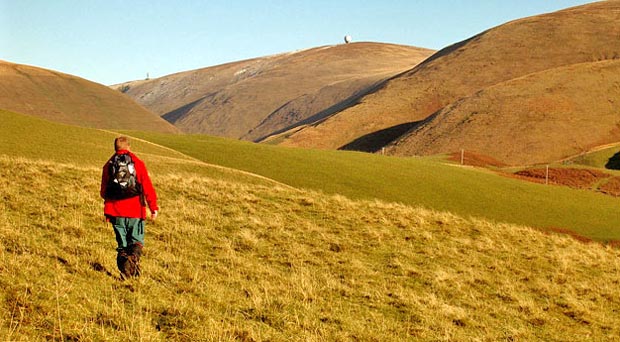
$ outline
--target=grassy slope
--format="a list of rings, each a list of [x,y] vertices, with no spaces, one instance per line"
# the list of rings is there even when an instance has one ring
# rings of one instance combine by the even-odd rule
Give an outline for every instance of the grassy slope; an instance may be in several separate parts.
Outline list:
[[[423,158],[396,158],[358,153],[281,148],[276,146],[260,145],[204,136],[175,136],[132,132],[140,137],[172,148],[207,162],[257,173],[295,187],[321,190],[329,194],[340,194],[356,199],[378,199],[452,212],[461,216],[482,217],[502,222],[510,222],[543,228],[552,227],[567,228],[592,238],[600,240],[620,239],[620,232],[618,228],[620,199],[586,191],[560,187],[539,185],[501,177],[491,173],[469,168],[462,168]]]
[[[137,129],[162,132],[178,132],[178,129],[155,114],[150,112],[124,95],[103,85],[88,81],[75,76],[31,66],[16,64],[0,60],[0,109],[33,115],[57,122],[85,127]]]
[[[118,133],[109,132],[54,123],[31,116],[0,110],[0,153],[8,156],[42,160],[65,163],[76,163],[83,166],[101,168],[113,152],[113,142]],[[209,177],[235,180],[257,184],[274,184],[251,175],[246,175],[237,171],[225,169],[219,166],[210,166],[175,151],[143,141],[136,140],[132,142],[132,150],[148,164],[151,173],[199,173]]]
[[[134,149],[147,161],[159,195],[162,214],[157,222],[148,224],[142,279],[119,282],[115,262],[115,243],[111,228],[102,219],[102,205],[98,193],[100,165],[109,155],[113,133],[56,124],[0,110],[0,284],[0,340],[101,340],[306,341],[364,340],[369,341],[477,341],[522,340],[526,341],[609,340],[620,334],[618,281],[620,252],[594,244],[581,244],[567,237],[548,235],[531,229],[457,217],[450,214],[376,201],[352,201],[342,197],[291,189],[230,170],[217,169],[150,143],[134,142]],[[286,161],[315,165],[302,170],[320,181],[321,171],[334,178],[333,167],[345,168],[338,158],[366,173],[363,164],[374,162],[383,174],[383,159],[361,154],[318,154],[278,148],[266,150],[279,165],[271,171],[292,168]],[[169,140],[180,144],[205,139],[193,152],[209,153],[215,160],[214,145],[232,161],[245,161],[268,156],[244,143],[225,151],[231,141],[168,135]],[[408,166],[427,181],[437,181],[438,173],[453,172],[452,177],[473,172],[418,159]],[[421,171],[423,165],[432,167],[433,173]],[[326,186],[339,181],[322,179]],[[422,187],[417,194],[430,197]]]
[[[532,74],[488,87],[445,108],[435,114],[432,119],[408,133],[392,145],[388,152],[397,156],[428,155],[457,152],[463,149],[491,157],[504,163],[512,165],[540,164],[555,161],[601,145],[620,141],[620,131],[617,127],[620,115],[614,101],[620,94],[620,59],[599,62],[575,64]]]
[[[604,168],[611,166],[617,167],[617,160],[620,153],[620,144],[592,152],[572,158],[566,161],[567,164],[575,164],[589,166],[591,167]]]
[[[130,85],[126,94],[152,111],[161,115],[184,132],[206,134],[254,140],[311,117],[372,86],[377,82],[408,69],[432,54],[431,50],[399,45],[361,42],[320,47],[299,51],[263,57],[178,73]]]
[[[111,228],[101,220],[101,204],[97,194],[99,170],[68,164],[34,162],[13,157],[0,157],[0,312],[0,340],[53,340],[116,341],[120,340],[283,341],[503,341],[609,341],[620,335],[619,251],[519,227],[493,224],[394,204],[350,200],[270,186],[244,185],[236,181],[220,181],[200,176],[186,177],[163,173],[154,175],[164,212],[157,223],[148,223],[142,279],[120,282],[115,272],[115,244]],[[13,169],[20,169],[20,177],[14,177]]]

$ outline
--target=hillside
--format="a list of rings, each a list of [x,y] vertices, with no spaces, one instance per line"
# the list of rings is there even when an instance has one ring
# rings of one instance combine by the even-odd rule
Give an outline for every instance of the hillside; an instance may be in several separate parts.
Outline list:
[[[109,129],[136,129],[163,132],[179,132],[176,128],[125,96],[102,85],[73,76],[50,70],[7,62],[0,60],[0,109],[38,116],[52,121],[86,127]]]
[[[130,82],[113,86],[186,132],[207,134],[256,141],[272,134],[304,123],[315,122],[346,106],[350,98],[364,93],[385,79],[409,69],[432,54],[431,50],[413,47],[378,43],[353,43],[333,46],[326,46],[232,63],[174,74],[146,81]]]
[[[620,335],[618,280],[620,253],[609,245],[579,242],[569,237],[491,220],[473,219],[475,208],[522,217],[587,223],[582,233],[604,241],[617,235],[617,199],[584,191],[523,183],[473,169],[461,168],[422,158],[393,158],[361,153],[291,149],[205,136],[133,132],[147,140],[132,138],[132,149],[146,161],[158,194],[161,212],[157,222],[148,222],[142,278],[121,283],[116,270],[114,233],[102,218],[102,201],[98,195],[102,162],[110,155],[116,133],[49,122],[39,118],[0,110],[0,267],[0,341],[86,340],[211,341],[453,340],[602,341]],[[420,202],[435,198],[436,203],[465,210],[462,216],[379,200],[353,200],[324,193],[361,188],[353,197],[373,196],[398,189]],[[227,161],[240,168],[252,167],[320,186],[325,192],[297,189],[252,174],[205,163]],[[511,205],[528,200],[531,205]]]
[[[99,168],[0,157],[0,266],[1,306],[0,337],[4,340],[41,340],[268,341],[382,340],[451,341],[610,341],[620,335],[618,278],[620,254],[615,250],[521,227],[460,218],[453,215],[394,204],[350,200],[270,186],[249,185],[199,176],[181,177],[173,173],[153,174],[163,212],[156,223],[148,222],[142,278],[121,283],[116,273],[114,237],[110,227],[101,220],[101,201],[98,197]],[[22,170],[17,178],[10,170]]]
[[[407,135],[390,146],[386,153],[402,156],[415,155],[428,155],[455,152],[461,149],[488,156],[506,164],[526,165],[558,160],[585,152],[595,147],[620,141],[620,59],[591,63],[575,64],[532,74],[489,87],[444,108]]]
[[[354,105],[321,122],[287,134],[280,141],[282,145],[331,149],[349,148],[367,151],[376,151],[403,133],[403,129],[397,129],[391,134],[390,129],[404,127],[405,131],[445,107],[458,104],[461,99],[469,97],[492,86],[531,74],[574,64],[616,59],[620,57],[620,25],[620,1],[605,1],[513,21],[488,30],[468,39],[445,48],[407,72],[390,80],[376,91],[358,99]],[[608,112],[609,102],[593,103],[588,113]],[[483,137],[479,144],[495,145],[497,136],[491,133],[492,138]],[[562,101],[553,98],[554,94],[565,95],[558,91],[550,92],[543,90],[551,102]],[[591,90],[577,95],[584,98],[594,96]],[[610,137],[605,135],[592,137],[593,141],[599,140],[604,141]],[[527,89],[512,89],[516,96]],[[613,83],[605,83],[605,89],[613,87]],[[566,122],[572,128],[580,123]],[[540,135],[539,130],[532,130],[531,134]],[[531,149],[529,154],[536,154],[537,150]],[[469,110],[484,111],[483,107]],[[503,137],[507,145],[510,137]],[[526,117],[519,120],[528,121]],[[540,160],[545,158],[534,156]],[[454,144],[458,144],[456,137]]]
[[[606,146],[602,146],[587,153],[572,157],[567,159],[564,163],[583,165],[590,167],[609,169],[614,170],[620,170],[620,142]]]
[[[504,173],[446,163],[443,159],[421,158],[400,158],[357,152],[287,148],[199,135],[178,135],[173,138],[165,134],[130,132],[135,136],[157,143],[209,163],[258,174],[294,187],[341,195],[355,199],[378,200],[451,212],[460,216],[484,218],[494,221],[515,223],[544,229],[562,228],[599,241],[620,240],[620,230],[618,230],[620,198],[599,193],[606,181],[613,181],[620,173],[589,186],[581,186],[577,189],[560,186],[549,186],[527,182]]]
[[[356,152],[293,149],[200,135],[163,134],[132,131],[133,147],[147,163],[151,172],[178,174],[197,173],[206,177],[249,184],[286,186],[341,195],[354,199],[379,200],[451,212],[460,216],[484,218],[495,221],[516,223],[544,229],[557,228],[567,229],[588,238],[603,242],[620,241],[620,231],[617,230],[619,199],[599,192],[619,188],[613,185],[620,173],[599,180],[594,184],[582,184],[576,189],[536,184],[479,169],[451,165],[442,160],[422,158],[396,158]],[[112,143],[116,133],[53,123],[41,119],[0,110],[0,152],[8,156],[65,163],[79,161],[79,165],[99,168],[112,152]]]
[[[54,163],[76,163],[83,167],[89,167],[99,170],[114,151],[113,141],[120,133],[99,130],[56,123],[31,116],[0,110],[0,154],[13,158],[24,158],[28,160],[41,160]],[[190,173],[198,173],[205,177],[211,177],[223,180],[233,180],[246,184],[277,185],[277,182],[245,172],[203,162],[175,150],[140,139],[134,138],[131,143],[132,149],[139,152],[140,157],[149,165],[153,163],[149,170],[155,173],[173,173],[179,175]],[[165,134],[168,138],[173,140],[181,135],[173,134]]]

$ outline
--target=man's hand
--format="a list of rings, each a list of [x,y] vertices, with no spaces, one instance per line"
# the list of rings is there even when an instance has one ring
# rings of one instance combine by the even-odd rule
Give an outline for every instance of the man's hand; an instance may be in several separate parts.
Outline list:
[[[151,220],[154,221],[155,221],[158,215],[158,210],[155,210],[151,212]]]

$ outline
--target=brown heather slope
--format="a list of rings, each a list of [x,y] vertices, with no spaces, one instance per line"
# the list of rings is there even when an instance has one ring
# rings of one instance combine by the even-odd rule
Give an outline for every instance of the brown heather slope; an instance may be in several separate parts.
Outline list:
[[[487,88],[448,106],[387,149],[388,153],[395,155],[428,155],[453,152],[461,149],[488,156],[510,165],[526,165],[548,162],[585,152],[596,146],[620,141],[620,59],[599,62],[576,64],[532,74]]]
[[[358,99],[358,104],[335,115],[318,124],[291,134],[281,144],[291,146],[336,149],[354,142],[353,149],[375,151],[398,136],[388,136],[377,142],[368,142],[375,132],[423,120],[447,105],[495,84],[526,75],[561,66],[616,58],[620,57],[620,1],[606,1],[513,21],[489,30],[464,41],[445,48],[411,70],[387,82],[378,91]]]
[[[70,75],[40,68],[12,63],[0,60],[0,109],[8,110],[40,117],[52,121],[86,127],[108,129],[130,129],[163,132],[179,132],[176,128],[125,96],[105,86]]]
[[[113,86],[124,91],[142,105],[159,114],[186,133],[201,133],[257,141],[276,132],[288,129],[302,123],[316,121],[342,108],[338,105],[353,96],[357,96],[386,79],[411,68],[432,54],[431,50],[406,46],[365,42],[322,47],[237,62],[179,73],[137,83],[131,82]]]

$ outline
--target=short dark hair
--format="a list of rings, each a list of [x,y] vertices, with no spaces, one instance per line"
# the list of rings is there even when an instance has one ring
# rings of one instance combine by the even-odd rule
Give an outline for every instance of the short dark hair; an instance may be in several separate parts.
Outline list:
[[[124,150],[128,150],[130,146],[130,143],[128,137],[124,136],[120,136],[115,139],[114,144],[115,151]]]

